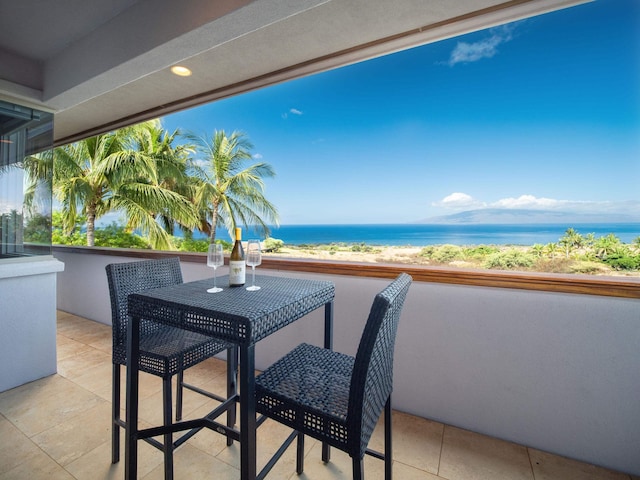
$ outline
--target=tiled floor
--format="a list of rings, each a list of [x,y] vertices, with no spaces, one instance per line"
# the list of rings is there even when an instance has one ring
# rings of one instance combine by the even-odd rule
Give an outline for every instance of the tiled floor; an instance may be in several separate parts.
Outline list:
[[[111,331],[109,327],[59,311],[58,316],[58,374],[0,393],[0,480],[11,479],[123,479],[123,461],[113,466],[110,462]],[[394,416],[394,478],[398,480],[479,480],[483,479],[588,480],[640,480],[640,478],[607,470],[398,412]],[[175,478],[198,479],[202,478],[239,479],[239,452],[236,445],[227,448],[223,436],[204,429],[175,452]],[[295,475],[295,450],[292,446],[267,478],[272,479],[351,479],[350,459],[333,448],[331,462],[325,466],[320,460],[319,444],[308,438],[304,475]],[[141,380],[141,420],[144,425],[160,423],[161,401],[161,380],[143,374]],[[225,363],[218,360],[210,360],[186,373],[188,380],[207,389],[223,393],[225,388]],[[267,421],[258,431],[258,463],[263,465],[287,434],[287,429]],[[139,478],[150,480],[163,478],[162,453],[141,441],[140,447]],[[214,402],[188,391],[185,395],[185,417],[196,417],[213,408]],[[367,480],[383,479],[383,463],[367,456],[365,463]],[[383,448],[380,428],[372,440],[372,448]]]

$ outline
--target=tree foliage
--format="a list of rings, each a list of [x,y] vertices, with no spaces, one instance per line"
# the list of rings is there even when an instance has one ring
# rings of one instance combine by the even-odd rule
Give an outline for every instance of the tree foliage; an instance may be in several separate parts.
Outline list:
[[[191,194],[199,215],[199,229],[208,235],[212,244],[215,240],[217,226],[226,228],[233,239],[233,230],[239,225],[249,225],[256,229],[261,236],[268,236],[270,232],[269,225],[278,225],[279,221],[276,207],[268,201],[264,194],[265,190],[264,179],[273,177],[275,173],[271,165],[263,162],[252,163],[252,157],[250,151],[253,146],[242,132],[234,132],[229,136],[223,131],[216,131],[209,137],[190,134],[188,137],[195,146],[197,158],[190,163],[190,172],[193,190]]]

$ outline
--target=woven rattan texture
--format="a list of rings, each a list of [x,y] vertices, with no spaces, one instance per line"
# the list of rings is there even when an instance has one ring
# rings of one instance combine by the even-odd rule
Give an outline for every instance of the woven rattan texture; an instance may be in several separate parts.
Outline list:
[[[258,411],[293,428],[345,451],[355,458],[362,458],[376,423],[392,390],[393,378],[393,357],[396,334],[401,311],[411,280],[410,275],[402,274],[375,297],[355,358],[345,355],[305,344],[301,345],[271,366],[256,378],[256,395]]]
[[[205,335],[210,335],[237,344],[252,344],[266,337],[274,332],[333,300],[335,291],[333,282],[256,275],[256,284],[262,287],[257,291],[248,291],[244,288],[226,288],[221,292],[212,295],[205,291],[212,286],[212,280],[201,280],[129,297],[129,313],[143,318],[147,316],[163,324],[187,329]],[[226,277],[220,277],[218,281],[221,286],[227,282]]]
[[[168,378],[230,347],[227,343],[210,337],[169,326],[165,326],[145,319],[143,315],[140,324],[140,370],[162,377]],[[178,257],[162,259],[112,264],[106,266],[109,288],[112,314],[113,348],[113,364],[126,365],[126,336],[128,321],[128,295],[149,289],[153,289],[182,284],[182,276]]]

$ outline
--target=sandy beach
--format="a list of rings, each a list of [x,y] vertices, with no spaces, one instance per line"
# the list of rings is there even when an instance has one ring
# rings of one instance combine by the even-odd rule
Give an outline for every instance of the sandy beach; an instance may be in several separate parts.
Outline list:
[[[267,253],[266,255],[277,257],[294,258],[303,258],[323,260],[345,261],[379,263],[425,263],[420,260],[419,254],[423,247],[388,246],[372,247],[372,251],[353,251],[346,247],[341,249],[339,248],[331,250],[329,246],[320,246],[317,248],[289,247],[285,246],[276,253]]]

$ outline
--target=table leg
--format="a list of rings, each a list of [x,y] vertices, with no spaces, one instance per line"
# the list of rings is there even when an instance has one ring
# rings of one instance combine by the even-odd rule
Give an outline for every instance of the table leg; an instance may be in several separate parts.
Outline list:
[[[332,350],[333,346],[333,302],[328,302],[325,306],[325,320],[324,343],[324,348]],[[326,443],[322,443],[322,461],[326,463],[330,461],[330,446]]]
[[[134,317],[129,319],[127,330],[127,361],[126,384],[126,412],[125,445],[125,480],[134,480],[137,476],[137,440],[138,412],[139,352],[139,318]]]
[[[240,345],[240,439],[241,461],[241,480],[255,480],[256,476],[256,418],[255,395],[255,345]]]

